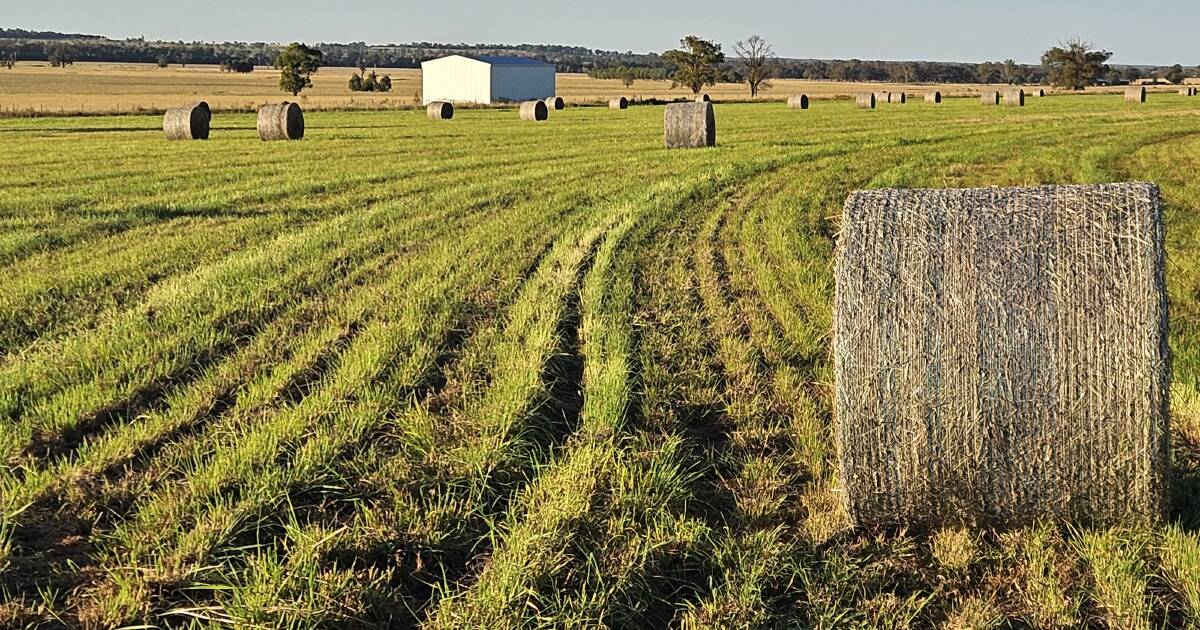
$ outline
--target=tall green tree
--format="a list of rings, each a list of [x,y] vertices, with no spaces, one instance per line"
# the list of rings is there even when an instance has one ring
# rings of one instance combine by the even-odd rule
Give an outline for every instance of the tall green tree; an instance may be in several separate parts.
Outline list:
[[[312,86],[311,75],[318,71],[323,60],[323,54],[318,50],[309,47],[301,43],[293,42],[279,54],[275,61],[274,67],[281,71],[279,86],[281,90],[296,96],[304,89]]]
[[[735,43],[735,51],[738,56],[737,65],[743,81],[748,84],[752,98],[757,96],[760,89],[770,87],[770,79],[774,77],[776,72],[773,49],[763,38],[757,35],[752,35],[747,40]]]
[[[1183,68],[1181,64],[1176,64],[1167,69],[1163,74],[1163,78],[1173,84],[1181,84],[1186,76]]]
[[[1078,90],[1095,83],[1097,79],[1103,76],[1109,67],[1105,63],[1113,56],[1112,52],[1095,48],[1092,43],[1077,38],[1073,38],[1043,52],[1042,63],[1046,70],[1049,81],[1055,86]]]
[[[689,87],[696,95],[706,86],[715,85],[720,76],[719,67],[726,60],[720,45],[693,35],[689,35],[681,40],[681,49],[667,51],[661,57],[676,67],[671,75],[672,87],[682,86]]]
[[[1012,59],[1007,59],[1002,64],[1000,70],[1001,77],[1005,83],[1012,84],[1017,84],[1022,82],[1024,78],[1024,73],[1021,67]]]

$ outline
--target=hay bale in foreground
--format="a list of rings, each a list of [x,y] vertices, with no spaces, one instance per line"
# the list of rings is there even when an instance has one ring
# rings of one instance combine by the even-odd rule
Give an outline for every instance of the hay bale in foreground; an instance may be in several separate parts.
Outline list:
[[[876,95],[873,93],[861,93],[856,96],[856,104],[859,109],[875,109],[876,105]]]
[[[1170,374],[1164,264],[1164,221],[1158,189],[1152,183],[945,190],[879,190],[854,192],[846,201],[835,264],[835,417],[839,464],[849,510],[860,524],[964,522],[1002,526],[1023,525],[1043,517],[1087,524],[1161,518],[1169,460],[1168,403]]]
[[[433,101],[427,107],[427,115],[430,120],[451,120],[454,115],[454,108],[451,103],[443,101]]]
[[[1000,105],[1000,92],[993,90],[981,92],[981,104],[990,106]]]
[[[809,108],[809,96],[802,94],[794,95],[788,97],[787,106],[792,109],[798,109],[805,110]]]
[[[925,94],[925,103],[938,104],[942,103],[942,95],[940,91],[936,90],[932,90]]]
[[[672,103],[667,105],[664,120],[665,147],[669,149],[680,148],[699,148],[716,146],[716,129],[714,109],[712,103],[700,102],[698,103]]]
[[[1004,105],[1008,107],[1023,107],[1025,104],[1025,92],[1021,89],[1017,88],[1015,89],[1009,89],[1004,92]]]
[[[609,109],[620,110],[624,110],[628,108],[629,104],[628,99],[624,96],[610,99],[609,104]]]
[[[164,115],[163,128],[167,139],[172,141],[185,140],[207,140],[210,134],[211,110],[207,102],[201,101],[184,107],[167,110]]]
[[[695,97],[695,102],[712,102],[711,97],[707,94],[700,94]]]
[[[557,96],[546,98],[545,102],[549,110],[560,111],[566,108],[564,98]]]
[[[548,119],[548,107],[543,100],[525,102],[520,105],[519,116],[521,120],[532,121],[544,121]]]
[[[264,105],[258,110],[257,127],[261,141],[271,141],[301,140],[304,136],[305,126],[302,110],[296,103],[286,102]]]
[[[1124,92],[1124,99],[1126,103],[1145,103],[1147,97],[1145,87],[1139,86],[1132,86],[1126,88]]]

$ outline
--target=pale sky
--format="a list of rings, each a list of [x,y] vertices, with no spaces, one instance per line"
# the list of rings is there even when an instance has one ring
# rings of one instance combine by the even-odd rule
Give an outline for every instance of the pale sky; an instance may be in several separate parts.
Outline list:
[[[694,33],[720,42],[728,53],[736,41],[757,33],[773,44],[777,55],[788,57],[960,61],[972,62],[1010,58],[1036,64],[1043,49],[1075,34],[1115,53],[1112,63],[1200,66],[1200,0],[738,0],[706,3],[700,0],[591,0],[587,2],[496,0],[351,0],[292,0],[288,2],[141,0],[1,0],[0,26],[170,40],[406,43],[413,41],[484,43],[547,43],[636,52],[658,52],[676,46],[681,35]]]

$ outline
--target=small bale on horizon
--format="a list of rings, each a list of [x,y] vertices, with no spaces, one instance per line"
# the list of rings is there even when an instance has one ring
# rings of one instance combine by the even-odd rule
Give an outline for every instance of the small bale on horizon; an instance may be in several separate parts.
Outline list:
[[[430,120],[451,120],[454,115],[454,107],[450,102],[442,101],[433,101],[427,107],[427,115]]]
[[[262,141],[293,141],[303,139],[305,131],[305,124],[302,110],[298,104],[286,101],[279,103],[262,105],[258,111],[257,124],[257,130]]]
[[[692,103],[672,103],[667,105],[664,116],[664,141],[667,149],[713,147],[716,143],[716,129],[714,108],[711,102],[694,102]]]
[[[887,93],[888,99],[888,103],[901,104],[905,104],[907,100],[907,96],[905,92],[901,91],[902,92],[891,92]]]
[[[1020,527],[1043,519],[1090,525],[1161,521],[1166,512],[1171,456],[1169,422],[1170,362],[1163,209],[1157,186],[1146,182],[1096,185],[924,190],[874,190],[853,192],[845,202],[834,261],[834,435],[843,500],[858,526],[964,524],[997,528]]]
[[[993,90],[990,90],[981,92],[981,104],[988,106],[995,106],[1000,104],[1000,95],[999,91]]]
[[[712,102],[710,95],[706,93],[695,96],[695,102]]]
[[[558,111],[565,109],[565,101],[562,97],[555,96],[544,99],[548,109]]]
[[[1008,107],[1023,107],[1025,104],[1025,94],[1023,89],[1017,88],[1006,90],[1004,94],[1004,105]]]
[[[1039,97],[1045,97],[1045,90],[1041,88],[1037,88],[1028,92],[1028,96]]]
[[[856,104],[859,109],[875,109],[876,105],[876,94],[868,92],[866,93],[861,93],[856,96]]]
[[[532,121],[547,121],[549,110],[544,100],[538,100],[536,101],[528,101],[521,104],[519,110],[519,115],[521,120]]]
[[[167,140],[171,141],[192,140],[207,140],[210,134],[211,118],[211,110],[207,102],[200,101],[184,107],[169,109],[164,113],[163,127]]]
[[[627,98],[623,96],[619,97],[613,98],[609,100],[609,108],[615,110],[624,110],[628,108],[629,102]]]
[[[1147,94],[1144,86],[1132,86],[1126,88],[1124,92],[1124,99],[1126,103],[1146,103]]]
[[[936,90],[932,90],[925,94],[925,102],[932,104],[938,104],[942,103],[942,95],[940,91]]]
[[[789,96],[787,106],[792,109],[798,109],[805,110],[809,108],[809,97],[804,94],[800,94]]]

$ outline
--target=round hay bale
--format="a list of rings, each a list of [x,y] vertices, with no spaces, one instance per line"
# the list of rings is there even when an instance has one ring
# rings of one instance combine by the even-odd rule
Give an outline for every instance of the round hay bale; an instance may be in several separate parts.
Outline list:
[[[443,101],[433,101],[427,107],[427,115],[430,120],[451,120],[454,115],[454,108],[451,103]]]
[[[711,102],[711,98],[707,93],[701,94],[696,96],[695,102]]]
[[[628,108],[629,104],[628,99],[624,96],[610,99],[609,104],[609,109],[620,110],[624,110]]]
[[[1126,103],[1145,103],[1147,96],[1145,87],[1141,86],[1130,86],[1125,89],[1124,95]]]
[[[834,262],[834,436],[844,500],[858,525],[972,523],[981,526],[1015,527],[1045,519],[1101,525],[1161,519],[1168,494],[1170,360],[1164,262],[1164,223],[1159,191],[1152,183],[940,190],[874,190],[851,193],[843,212]]]
[[[906,92],[897,92],[893,93],[889,92],[888,95],[888,103],[906,104]]]
[[[874,94],[877,104],[884,104],[889,102],[890,96],[888,92],[884,91],[879,91]]]
[[[940,91],[936,90],[932,90],[925,94],[925,102],[933,104],[940,104],[942,101],[942,95]]]
[[[699,102],[695,103],[672,103],[667,105],[664,120],[664,132],[666,149],[711,147],[716,145],[716,129],[714,108],[710,102]]]
[[[793,95],[788,98],[787,106],[792,109],[798,109],[805,110],[809,108],[809,96],[802,94],[797,95]]]
[[[1018,89],[1009,89],[1004,92],[1004,105],[1010,107],[1023,107],[1025,104],[1025,94],[1022,89],[1016,88]]]
[[[1045,90],[1041,88],[1036,88],[1027,93],[1030,94],[1028,95],[1040,98],[1045,96]]]
[[[856,104],[859,109],[875,109],[876,105],[876,94],[872,93],[861,93],[856,96]]]
[[[1183,87],[1178,89],[1178,94],[1181,96],[1191,96],[1191,88]]]
[[[563,98],[558,96],[555,96],[544,99],[548,109],[558,111],[565,109],[565,102]]]
[[[210,134],[211,112],[209,105],[205,102],[201,101],[184,107],[167,110],[164,116],[163,127],[166,138],[171,141],[186,140],[207,140]]]
[[[305,124],[302,111],[298,104],[285,101],[280,103],[263,105],[258,111],[257,128],[261,141],[278,141],[299,140],[303,139],[305,131]]]
[[[520,106],[519,115],[521,120],[532,121],[546,121],[548,118],[548,108],[544,100],[523,102]]]
[[[989,90],[981,92],[981,104],[989,106],[995,106],[1000,104],[1000,92],[993,90]]]

